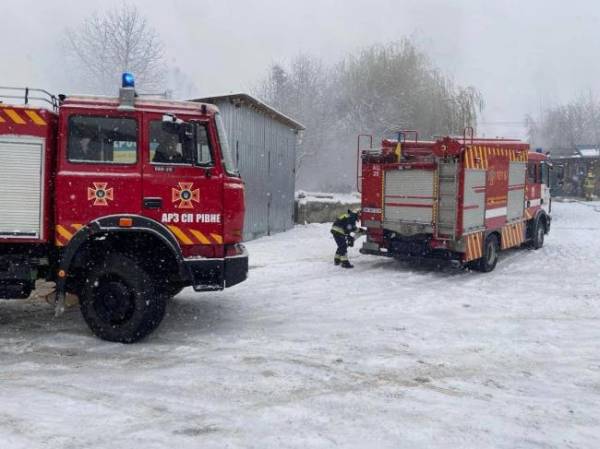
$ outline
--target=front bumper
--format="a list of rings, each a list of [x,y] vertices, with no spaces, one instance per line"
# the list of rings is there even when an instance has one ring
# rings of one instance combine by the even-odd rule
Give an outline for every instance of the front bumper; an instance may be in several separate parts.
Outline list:
[[[247,279],[248,273],[248,253],[245,247],[241,244],[237,246],[240,251],[237,255],[223,258],[205,259],[185,259],[184,264],[188,272],[191,283],[195,291],[208,291],[221,290],[233,286],[242,282]]]

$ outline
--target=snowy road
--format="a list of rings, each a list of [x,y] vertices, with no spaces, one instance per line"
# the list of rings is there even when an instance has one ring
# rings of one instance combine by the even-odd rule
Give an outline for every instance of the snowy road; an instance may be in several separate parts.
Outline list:
[[[555,204],[553,228],[542,251],[516,250],[504,254],[495,272],[486,275],[449,269],[416,268],[390,260],[350,253],[356,269],[344,271],[332,265],[333,245],[326,225],[312,225],[250,243],[251,279],[223,293],[197,295],[187,291],[175,299],[161,328],[143,343],[129,346],[105,343],[92,337],[75,308],[62,318],[54,320],[50,306],[29,302],[0,302],[0,448],[259,448],[312,447],[395,448],[598,448],[600,439],[600,210],[579,203]]]

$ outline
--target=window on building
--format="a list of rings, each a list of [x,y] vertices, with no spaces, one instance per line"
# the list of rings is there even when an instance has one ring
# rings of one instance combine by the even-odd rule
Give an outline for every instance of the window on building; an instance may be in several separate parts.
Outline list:
[[[68,160],[72,162],[85,163],[126,164],[135,164],[137,160],[138,125],[136,120],[131,118],[118,118],[99,116],[71,116],[69,120],[68,143]]]

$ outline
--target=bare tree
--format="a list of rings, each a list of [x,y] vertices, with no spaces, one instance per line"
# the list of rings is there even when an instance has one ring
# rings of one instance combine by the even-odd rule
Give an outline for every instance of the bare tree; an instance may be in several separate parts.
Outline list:
[[[165,90],[165,68],[163,47],[158,34],[149,24],[134,5],[123,3],[117,8],[100,15],[96,13],[85,19],[79,27],[67,29],[65,33],[66,49],[82,80],[83,87],[99,94],[114,94],[119,82],[120,75],[124,72],[131,72],[135,75],[137,87],[147,92],[157,92]]]
[[[448,134],[462,134],[465,126],[477,126],[477,117],[484,105],[482,96],[475,88],[458,86],[450,79],[434,68],[427,56],[416,48],[410,40],[369,47],[332,65],[324,65],[319,59],[309,55],[298,55],[287,66],[274,64],[256,93],[270,104],[303,123],[307,127],[297,154],[297,184],[300,188],[334,191],[347,191],[356,188],[356,140],[359,133],[369,133],[377,137],[390,136],[401,129],[417,129],[421,136]]]
[[[298,149],[296,157],[296,172],[299,177],[303,174],[304,163],[307,159],[314,156],[327,138],[328,124],[333,116],[330,111],[328,88],[328,75],[320,60],[312,56],[300,54],[293,59],[288,70],[278,64],[272,65],[266,78],[255,93],[281,112],[292,114],[294,118],[311,130],[303,136],[302,144]]]
[[[178,67],[175,66],[168,69],[166,77],[169,88],[166,93],[168,98],[179,100],[184,100],[192,98],[197,98],[197,88],[191,77],[190,77]]]
[[[567,104],[550,107],[543,111],[540,118],[536,120],[529,116],[526,123],[528,129],[530,142],[536,146],[542,147],[550,151],[555,155],[571,155],[579,145],[600,145],[600,104],[590,92],[577,98]]]

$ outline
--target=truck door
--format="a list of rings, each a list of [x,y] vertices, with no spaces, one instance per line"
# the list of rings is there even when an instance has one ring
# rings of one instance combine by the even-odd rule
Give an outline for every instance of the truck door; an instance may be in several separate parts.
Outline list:
[[[213,138],[208,122],[185,122],[180,119],[164,122],[162,114],[146,114],[144,127],[145,131],[143,178],[143,215],[160,222],[168,227],[178,240],[185,256],[221,257],[223,240],[223,176],[215,162]]]
[[[541,203],[542,207],[547,213],[551,213],[551,196],[550,177],[551,167],[547,161],[543,161],[541,164],[541,180],[540,178],[541,186]]]
[[[57,246],[65,246],[79,229],[94,219],[113,214],[141,214],[141,158],[139,150],[140,126],[137,113],[113,112],[65,112],[60,119],[61,140],[56,187],[56,219],[55,238]]]
[[[524,213],[525,197],[525,191],[527,164],[524,162],[511,160],[509,163],[508,186],[507,205],[507,221],[511,222],[513,221],[522,219]]]

